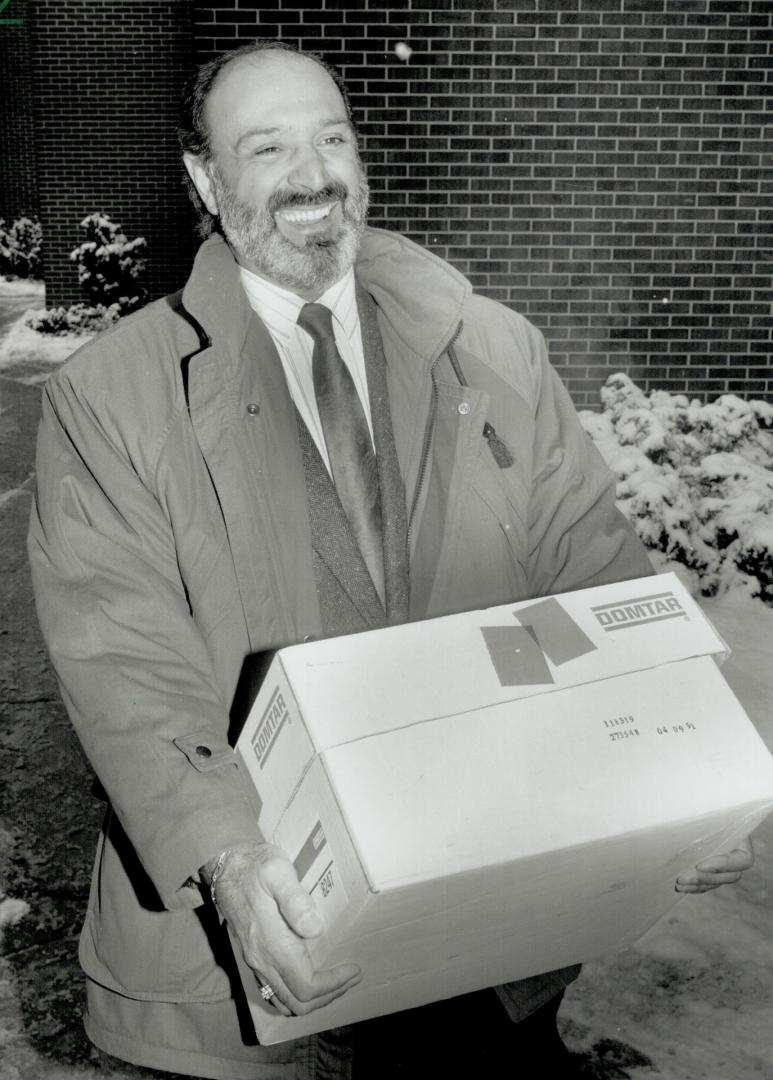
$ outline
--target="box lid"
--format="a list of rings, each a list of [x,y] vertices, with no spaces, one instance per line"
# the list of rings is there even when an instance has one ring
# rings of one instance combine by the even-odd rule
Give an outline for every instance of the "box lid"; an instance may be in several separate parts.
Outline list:
[[[288,647],[278,653],[316,751],[434,718],[468,712],[502,702],[524,699],[701,655],[725,656],[729,650],[675,574],[668,573],[532,600]]]

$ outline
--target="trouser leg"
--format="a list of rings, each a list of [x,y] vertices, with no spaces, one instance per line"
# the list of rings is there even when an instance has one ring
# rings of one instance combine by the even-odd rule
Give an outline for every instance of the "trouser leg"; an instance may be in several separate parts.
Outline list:
[[[360,1024],[355,1027],[355,1058],[353,1080],[480,1080],[494,1080],[499,1077],[509,1080],[567,1080],[574,1075],[574,1063],[558,1034],[556,1018],[563,994],[563,990],[522,1021],[513,1023],[493,990],[486,990]]]

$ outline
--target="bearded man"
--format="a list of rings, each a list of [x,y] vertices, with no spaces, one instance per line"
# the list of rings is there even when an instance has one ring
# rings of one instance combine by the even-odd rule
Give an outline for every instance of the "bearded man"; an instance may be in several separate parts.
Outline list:
[[[108,800],[80,952],[88,992],[87,1032],[100,1049],[136,1064],[220,1080],[347,1077],[352,1070],[351,1031],[341,1030],[272,1047],[259,1046],[244,1009],[222,916],[275,1008],[284,1015],[305,1013],[348,991],[362,976],[352,965],[315,971],[304,942],[323,930],[287,856],[258,834],[249,783],[235,761],[231,715],[244,662],[250,655],[296,642],[635,577],[651,571],[644,550],[614,506],[614,482],[581,428],[537,331],[514,312],[473,294],[467,281],[450,266],[396,234],[366,228],[368,193],[346,97],[325,64],[274,43],[259,42],[206,64],[191,85],[182,137],[185,165],[213,235],[203,243],[183,292],[151,304],[81,350],[45,387],[30,549],[40,620],[72,720]],[[496,989],[485,1000],[511,1019],[513,1058],[539,1052],[539,1075],[569,1076],[571,1066],[555,1031],[555,1010],[575,967]],[[684,888],[698,889],[738,877],[745,855],[685,880]],[[452,1075],[451,1061],[475,1063],[453,1030],[441,1038],[450,1050],[439,1074]],[[426,1076],[440,1049],[431,1045],[417,1074]],[[393,1022],[392,1041],[413,1023],[410,1014]],[[381,1073],[374,1061],[359,1074],[368,1080]],[[356,442],[342,451],[338,441],[356,431]]]

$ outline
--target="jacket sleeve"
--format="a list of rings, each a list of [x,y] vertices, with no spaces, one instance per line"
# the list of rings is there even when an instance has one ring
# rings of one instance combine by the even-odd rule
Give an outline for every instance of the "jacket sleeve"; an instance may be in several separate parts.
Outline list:
[[[63,374],[46,385],[38,439],[37,490],[30,523],[29,552],[39,620],[69,714],[87,755],[143,865],[166,908],[192,906],[202,901],[197,890],[183,887],[186,880],[219,851],[238,842],[260,840],[248,784],[227,741],[228,713],[203,640],[192,618],[176,561],[174,536],[158,499],[132,466],[129,455]]]
[[[537,393],[534,420],[534,450],[529,522],[529,573],[532,590],[537,595],[568,591],[648,575],[654,572],[644,546],[615,503],[615,479],[581,424],[567,391],[549,362],[543,337],[535,332],[538,365],[536,371]]]

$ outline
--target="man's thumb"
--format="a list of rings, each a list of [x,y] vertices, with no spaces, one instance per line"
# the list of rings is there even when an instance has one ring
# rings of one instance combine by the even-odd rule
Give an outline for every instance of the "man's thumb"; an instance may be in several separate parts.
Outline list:
[[[288,873],[275,887],[274,896],[283,917],[293,931],[300,936],[307,938],[319,936],[324,931],[324,925],[311,897],[299,884],[292,867],[288,864]]]
[[[310,897],[305,892],[297,892],[289,897],[285,905],[280,908],[286,920],[293,930],[301,936],[307,938],[319,936],[324,931],[324,924]]]

